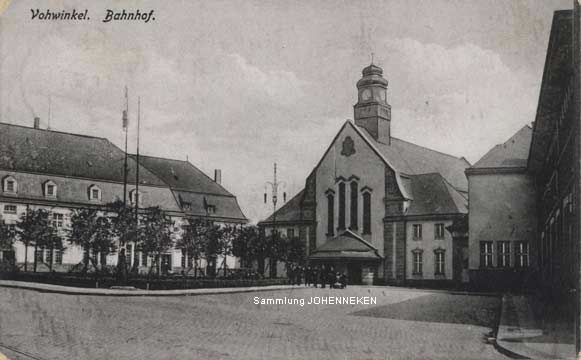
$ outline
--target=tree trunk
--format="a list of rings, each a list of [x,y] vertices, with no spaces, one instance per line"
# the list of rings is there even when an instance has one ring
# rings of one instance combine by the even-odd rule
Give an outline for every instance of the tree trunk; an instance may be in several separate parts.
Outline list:
[[[261,257],[257,259],[257,271],[260,275],[264,276],[265,268],[265,259],[262,257]]]
[[[277,261],[274,259],[269,259],[270,265],[270,278],[276,278],[277,274]]]
[[[33,272],[37,273],[37,253],[38,247],[35,243],[34,250],[34,257],[33,268]]]
[[[24,271],[27,272],[28,253],[28,242],[26,242],[25,245],[25,258]]]
[[[54,249],[52,246],[50,250],[51,252],[51,256],[50,258],[51,260],[49,264],[49,269],[52,274],[53,269],[54,257]]]
[[[226,277],[227,263],[227,258],[225,254],[223,261],[223,268],[224,278]]]
[[[160,277],[161,271],[161,255],[159,252],[157,255],[157,277]]]

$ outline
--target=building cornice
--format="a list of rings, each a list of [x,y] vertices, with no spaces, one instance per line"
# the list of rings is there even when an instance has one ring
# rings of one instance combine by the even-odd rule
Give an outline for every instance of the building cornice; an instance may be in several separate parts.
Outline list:
[[[36,172],[17,170],[0,168],[0,171],[5,171],[11,174],[28,174],[42,176],[60,178],[82,180],[94,182],[100,182],[116,184],[123,185],[123,182],[116,181],[112,180],[97,178],[91,178],[74,176],[41,172]],[[139,186],[145,186],[150,187],[163,188],[171,190],[171,187],[167,185],[157,185],[145,183],[139,183]],[[135,186],[135,182],[128,182],[127,185]]]
[[[469,168],[465,170],[466,176],[475,175],[498,174],[524,174],[528,171],[526,167],[491,167],[489,168]]]
[[[457,213],[452,213],[450,214],[437,214],[415,215],[403,215],[385,216],[383,220],[385,224],[387,222],[400,221],[407,221],[430,220],[451,220],[459,218],[467,214]]]
[[[13,197],[8,197],[0,195],[0,202],[3,202],[15,204],[39,206],[46,206],[56,208],[70,209],[91,208],[106,210],[110,210],[109,204],[95,203],[65,202],[48,199]],[[163,210],[167,215],[180,217],[201,218],[214,221],[244,223],[248,223],[248,219],[235,218],[216,216],[198,215],[180,211],[178,210]],[[147,208],[140,208],[139,211],[143,211]]]

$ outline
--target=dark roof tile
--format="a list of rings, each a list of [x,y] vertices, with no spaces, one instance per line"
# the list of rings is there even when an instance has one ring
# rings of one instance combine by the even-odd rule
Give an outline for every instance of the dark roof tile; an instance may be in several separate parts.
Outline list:
[[[528,158],[529,150],[532,138],[532,129],[527,125],[522,128],[504,143],[495,146],[471,167],[471,169],[488,168],[503,168],[526,167]]]
[[[12,171],[39,173],[120,182],[124,181],[124,152],[105,138],[94,137],[41,129],[37,129],[15,125],[0,123],[0,168]],[[166,186],[164,182],[141,165],[140,170],[140,184],[149,185]],[[128,159],[128,182],[134,183],[135,173],[137,164],[132,159]]]
[[[415,175],[411,177],[413,200],[406,212],[405,216],[423,215],[464,214],[468,212],[468,200],[450,184],[438,173],[429,174]]]
[[[414,175],[438,172],[457,189],[463,191],[468,191],[468,183],[464,172],[470,165],[466,159],[462,157],[457,157],[443,153],[399,139],[392,136],[390,145],[375,141],[371,135],[362,127],[358,127],[382,154],[395,168],[395,170],[408,175]]]

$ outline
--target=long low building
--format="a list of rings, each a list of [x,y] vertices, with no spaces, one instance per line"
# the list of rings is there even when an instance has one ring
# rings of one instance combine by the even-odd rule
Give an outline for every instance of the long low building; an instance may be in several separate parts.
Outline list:
[[[102,208],[115,201],[124,199],[124,173],[125,153],[107,139],[44,129],[40,129],[37,117],[32,128],[0,122],[0,220],[8,224],[15,224],[21,215],[29,209],[43,208],[49,211],[52,223],[63,235],[70,224],[70,217],[75,208]],[[157,205],[166,212],[178,227],[187,217],[204,218],[220,224],[240,224],[248,222],[235,197],[221,185],[221,171],[217,169],[213,180],[189,162],[149,156],[140,156],[138,164],[136,156],[130,154],[127,158],[127,173],[126,200],[132,204],[138,199],[140,209]],[[50,261],[56,271],[65,271],[80,263],[83,257],[83,250],[68,243],[64,252],[57,251],[52,257],[47,250],[40,249],[34,254],[34,248],[28,248],[28,255],[23,244],[17,240],[12,249],[0,249],[0,260],[12,258],[21,266],[27,258],[31,264],[36,256],[39,270],[47,270]],[[162,264],[165,270],[178,272],[191,261],[183,256],[181,250],[175,249],[162,256]],[[145,272],[152,260],[136,252],[135,247],[130,244],[127,249],[129,262]],[[115,254],[98,261],[112,265],[118,260]],[[136,190],[136,172],[139,168],[139,186]],[[232,267],[235,259],[228,258],[228,265]]]

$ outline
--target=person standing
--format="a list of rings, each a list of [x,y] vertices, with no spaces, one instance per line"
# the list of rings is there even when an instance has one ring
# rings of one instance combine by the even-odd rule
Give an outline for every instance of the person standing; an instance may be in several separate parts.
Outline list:
[[[334,269],[331,265],[327,273],[327,279],[329,286],[329,288],[333,288],[334,286],[335,274]]]

